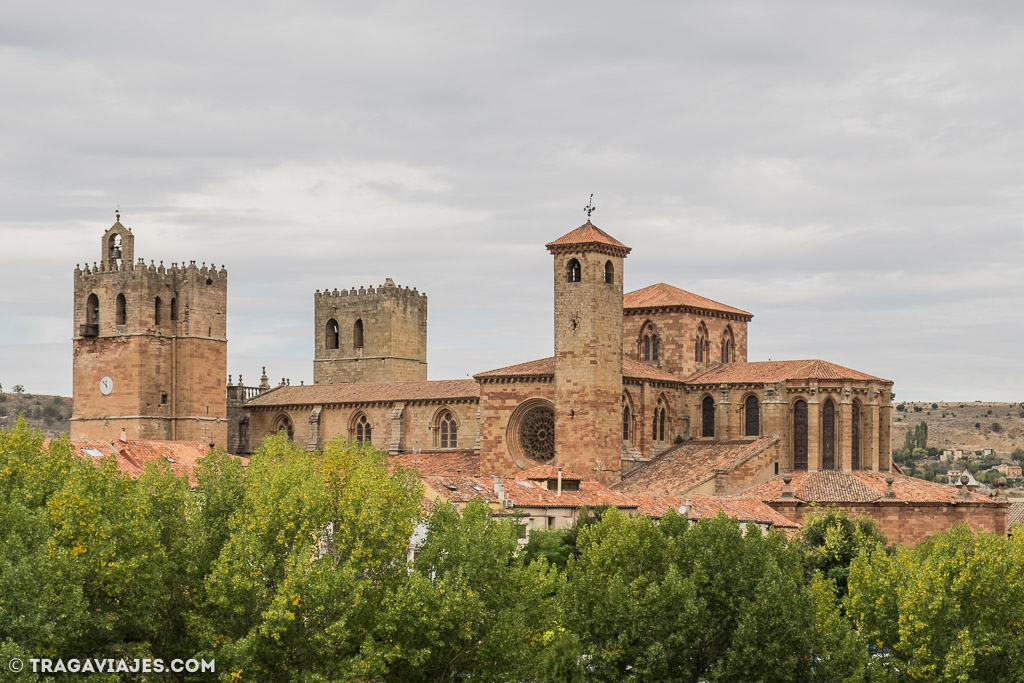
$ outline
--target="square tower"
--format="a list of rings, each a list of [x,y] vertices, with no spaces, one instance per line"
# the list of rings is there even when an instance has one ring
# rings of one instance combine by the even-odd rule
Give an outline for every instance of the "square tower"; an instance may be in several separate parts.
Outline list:
[[[314,296],[314,384],[334,384],[362,382],[427,380],[426,346],[427,322],[427,296],[414,289],[398,287],[390,277],[381,286],[348,290],[317,291]]]
[[[606,483],[619,481],[622,451],[621,426],[623,335],[623,261],[631,249],[588,222],[546,246],[554,260],[554,302],[555,464]]]
[[[70,432],[73,439],[156,439],[204,441],[226,446],[226,301],[227,273],[223,267],[173,264],[170,268],[134,261],[134,235],[118,220],[103,236],[100,262],[74,271],[73,404]]]

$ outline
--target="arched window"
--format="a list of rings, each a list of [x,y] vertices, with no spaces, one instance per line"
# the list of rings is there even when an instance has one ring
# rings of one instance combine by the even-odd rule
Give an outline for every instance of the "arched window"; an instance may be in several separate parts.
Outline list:
[[[294,427],[290,418],[286,415],[282,415],[277,420],[275,424],[275,434],[284,431],[290,441],[294,439]]]
[[[659,398],[652,417],[652,441],[665,442],[666,413],[667,411],[665,402],[663,398]]]
[[[744,406],[745,428],[745,436],[760,436],[759,417],[759,401],[755,395],[750,395],[745,399]]]
[[[821,426],[822,442],[821,446],[822,462],[822,469],[836,469],[836,453],[835,404],[831,399],[827,399],[822,407],[821,420]]]
[[[339,349],[340,343],[339,325],[334,318],[327,320],[325,334],[325,349]]]
[[[698,364],[710,362],[709,354],[710,346],[709,336],[707,328],[702,321],[697,330],[695,342],[695,360]]]
[[[88,297],[86,309],[86,320],[88,325],[99,325],[99,302],[98,297],[94,292]]]
[[[161,308],[161,301],[160,297],[156,297],[154,304],[154,322],[157,327],[161,324],[161,317],[162,313]]]
[[[622,416],[622,441],[631,442],[632,426],[632,415],[629,403],[628,403],[624,397],[623,401]]]
[[[701,403],[702,413],[702,437],[715,437],[715,407],[713,398],[710,396],[705,396]]]
[[[170,306],[170,318],[172,322],[178,321],[178,310],[176,298],[172,298]]]
[[[458,439],[457,434],[458,428],[453,416],[448,410],[440,415],[438,426],[439,438],[439,444],[441,448],[457,448]]]
[[[721,343],[721,363],[727,363],[735,361],[735,344],[734,337],[731,326],[727,326],[723,333],[723,337]]]
[[[794,405],[793,410],[793,467],[797,470],[808,470],[808,406],[806,402],[802,400],[798,400]]]
[[[610,260],[605,263],[604,269],[604,279],[605,283],[614,283],[614,266]]]
[[[567,282],[573,283],[581,281],[581,265],[577,259],[573,258],[567,263]]]
[[[851,469],[857,470],[861,468],[860,447],[860,428],[861,412],[859,400],[854,400],[851,409]]]
[[[645,334],[643,341],[643,359],[647,361],[651,360],[651,336]]]
[[[361,319],[357,319],[354,324],[353,331],[353,345],[355,349],[361,349],[364,345],[363,323]]]
[[[126,325],[126,301],[123,293],[119,293],[116,299],[116,325]]]
[[[658,361],[660,352],[660,341],[653,323],[648,320],[641,329],[640,338],[638,342],[639,350],[639,358],[645,361]]]
[[[361,444],[367,443],[371,443],[372,428],[365,414],[361,414],[357,419],[355,423],[355,441]]]

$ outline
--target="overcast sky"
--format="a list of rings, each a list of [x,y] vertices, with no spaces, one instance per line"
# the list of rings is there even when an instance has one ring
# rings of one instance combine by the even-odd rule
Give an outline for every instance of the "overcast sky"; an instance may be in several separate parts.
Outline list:
[[[1024,4],[1017,2],[510,2],[230,2],[118,3],[98,1],[6,3],[0,16],[0,384],[41,393],[71,394],[72,276],[76,263],[94,262],[117,205],[134,233],[137,258],[223,263],[229,271],[229,372],[254,384],[264,364],[273,380],[312,381],[314,290],[380,284],[387,276],[429,295],[429,378],[456,378],[552,353],[551,260],[542,245],[582,223],[589,193],[595,194],[594,223],[634,249],[624,265],[627,291],[663,281],[751,312],[749,360],[821,358],[894,380],[898,400],[1024,400],[1024,290]]]

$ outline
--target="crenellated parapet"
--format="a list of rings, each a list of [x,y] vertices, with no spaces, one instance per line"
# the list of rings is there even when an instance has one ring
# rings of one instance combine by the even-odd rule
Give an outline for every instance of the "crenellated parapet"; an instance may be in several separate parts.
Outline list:
[[[315,350],[314,355],[314,384],[324,384],[369,381],[426,380],[426,348],[427,296],[416,289],[397,285],[388,277],[382,285],[347,289],[317,290],[314,295]]]

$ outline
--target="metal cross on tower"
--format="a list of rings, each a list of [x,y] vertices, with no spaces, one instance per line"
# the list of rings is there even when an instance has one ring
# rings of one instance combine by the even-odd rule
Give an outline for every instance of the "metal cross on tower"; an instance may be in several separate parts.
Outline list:
[[[589,221],[590,217],[596,208],[593,204],[593,192],[590,195],[590,200],[587,206],[584,207],[584,210],[587,216]]]

